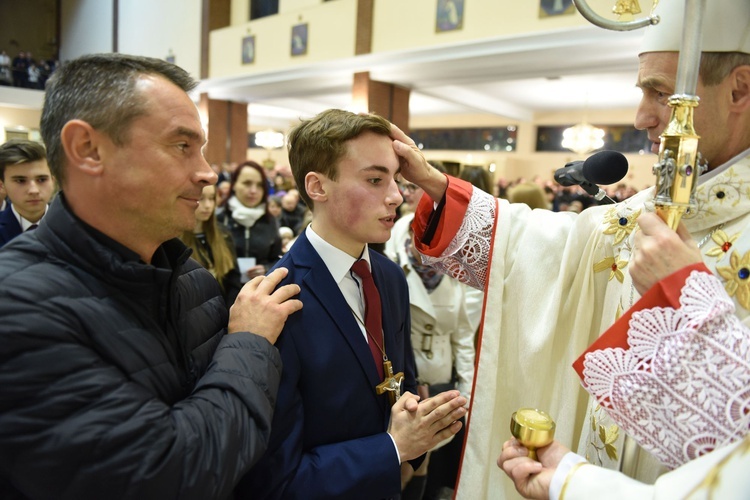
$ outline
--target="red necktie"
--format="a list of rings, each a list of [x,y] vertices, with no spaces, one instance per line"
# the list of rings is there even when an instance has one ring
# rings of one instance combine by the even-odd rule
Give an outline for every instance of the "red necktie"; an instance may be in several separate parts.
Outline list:
[[[383,347],[382,322],[381,303],[379,294],[368,265],[365,260],[361,259],[354,263],[351,270],[358,275],[362,281],[365,300],[365,328],[368,334],[368,343],[375,362],[376,367],[381,378],[384,376],[383,367],[383,353],[380,348]]]

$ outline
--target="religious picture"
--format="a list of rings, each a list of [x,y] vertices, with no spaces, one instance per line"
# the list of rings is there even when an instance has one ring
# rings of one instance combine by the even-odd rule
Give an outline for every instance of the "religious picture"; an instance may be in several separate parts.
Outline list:
[[[461,29],[463,26],[464,4],[464,0],[438,0],[437,4],[436,19],[436,32],[441,32]]]
[[[573,14],[577,11],[573,4],[573,0],[540,0],[539,18],[561,15],[568,15]]]
[[[308,36],[308,23],[294,25],[292,29],[291,48],[291,55],[294,56],[303,55],[307,53]]]
[[[255,36],[254,35],[250,36],[242,38],[242,64],[250,64],[254,63],[255,51]]]

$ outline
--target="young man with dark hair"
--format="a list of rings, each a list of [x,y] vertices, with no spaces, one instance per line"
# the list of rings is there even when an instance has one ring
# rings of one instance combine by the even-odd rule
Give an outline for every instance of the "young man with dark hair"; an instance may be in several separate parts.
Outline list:
[[[0,145],[0,186],[7,198],[7,205],[0,215],[0,248],[25,231],[36,229],[41,220],[54,193],[54,181],[49,170],[44,146],[37,142],[26,140],[12,140]]]

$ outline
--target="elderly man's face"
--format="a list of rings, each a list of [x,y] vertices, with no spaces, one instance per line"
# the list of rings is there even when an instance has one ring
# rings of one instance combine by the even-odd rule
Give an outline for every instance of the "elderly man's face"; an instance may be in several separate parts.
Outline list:
[[[652,152],[659,153],[660,137],[671,118],[671,109],[668,105],[668,98],[674,94],[678,61],[678,52],[655,52],[642,54],[640,58],[637,86],[642,90],[643,94],[635,119],[635,127],[640,130],[647,130],[649,138],[652,142]],[[694,113],[694,123],[696,132],[700,136],[699,151],[708,162],[710,167],[715,167],[725,162],[737,153],[728,150],[726,146],[729,138],[737,134],[738,130],[730,130],[728,106],[732,93],[730,78],[726,78],[724,82],[714,86],[706,87],[699,82],[696,91],[701,101]]]

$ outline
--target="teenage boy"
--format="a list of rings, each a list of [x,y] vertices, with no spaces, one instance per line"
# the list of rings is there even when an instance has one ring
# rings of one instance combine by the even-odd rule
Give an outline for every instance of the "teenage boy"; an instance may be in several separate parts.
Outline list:
[[[44,215],[54,192],[54,181],[47,163],[45,148],[39,143],[27,140],[12,140],[0,145],[0,189],[5,190],[7,201],[5,208],[0,214],[0,248],[21,233],[36,228]]]
[[[284,365],[268,452],[238,487],[238,498],[386,498],[400,495],[400,462],[416,459],[436,444],[459,431],[467,400],[456,391],[448,391],[418,403],[411,343],[408,290],[403,272],[395,263],[368,248],[368,244],[388,241],[401,197],[396,179],[401,167],[393,148],[389,121],[373,115],[360,115],[340,110],[328,110],[294,127],[288,139],[290,162],[300,193],[313,215],[312,222],[277,265],[290,269],[284,283],[298,283],[304,308],[289,317],[277,344]],[[402,377],[405,394],[400,397],[394,389]],[[393,373],[397,382],[389,384]],[[380,306],[382,314],[372,312]]]

